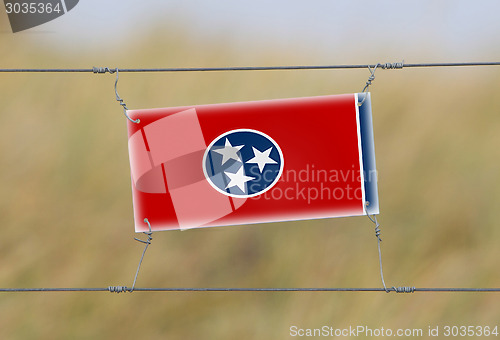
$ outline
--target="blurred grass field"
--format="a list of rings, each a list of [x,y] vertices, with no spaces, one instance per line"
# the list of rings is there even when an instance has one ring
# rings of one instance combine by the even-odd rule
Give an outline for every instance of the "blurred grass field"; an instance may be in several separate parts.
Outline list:
[[[0,287],[100,287],[131,284],[143,245],[133,241],[134,234],[125,118],[114,98],[113,75],[73,74],[0,74],[0,176],[1,182],[0,205]],[[499,68],[481,68],[378,70],[372,89],[376,157],[378,170],[385,277],[388,285],[427,287],[500,287],[498,208],[500,204],[499,161],[500,133]],[[289,339],[289,327],[356,326],[427,329],[428,325],[496,325],[500,319],[499,294],[458,294],[442,293],[402,295],[375,293],[136,293],[131,294],[89,293],[0,293],[0,339]],[[372,225],[367,218],[360,217],[155,233],[138,278],[138,287],[381,287],[376,241]],[[119,93],[131,109],[360,92],[369,74],[367,70],[350,71],[314,71],[148,74],[120,74]],[[0,67],[89,67],[210,66],[233,65],[235,60],[254,65],[298,64],[293,60],[308,60],[298,51],[264,51],[260,60],[250,62],[231,52],[230,46],[206,44],[194,51],[188,39],[175,38],[156,45],[154,35],[141,46],[125,46],[94,57],[91,52],[66,57],[36,43],[32,35],[13,40],[11,35],[1,34],[0,41]]]

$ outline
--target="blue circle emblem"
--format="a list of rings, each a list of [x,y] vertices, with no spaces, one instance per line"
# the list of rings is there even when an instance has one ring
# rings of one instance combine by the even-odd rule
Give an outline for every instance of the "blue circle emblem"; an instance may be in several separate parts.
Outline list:
[[[271,137],[257,130],[245,129],[237,129],[225,133],[214,139],[206,149],[203,159],[203,170],[206,178],[212,187],[218,191],[228,196],[241,198],[257,196],[272,188],[277,182],[282,174],[284,161],[282,152],[279,146]]]

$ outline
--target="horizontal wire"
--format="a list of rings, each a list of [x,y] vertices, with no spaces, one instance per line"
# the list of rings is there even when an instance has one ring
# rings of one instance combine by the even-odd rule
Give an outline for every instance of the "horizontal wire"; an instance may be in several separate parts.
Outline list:
[[[383,288],[139,288],[135,287],[132,291],[153,292],[388,292]],[[0,288],[0,292],[61,292],[132,292],[129,288],[123,287],[119,290],[114,290],[115,287],[109,287],[105,288]],[[404,291],[390,290],[389,292],[403,293],[424,292],[500,292],[500,288],[412,288],[412,291]]]
[[[117,70],[121,72],[201,72],[226,71],[255,71],[278,70],[308,70],[341,69],[358,69],[373,68],[377,65],[383,69],[406,68],[439,67],[452,67],[475,66],[500,66],[500,62],[457,62],[455,63],[391,63],[340,65],[313,65],[291,66],[254,66],[232,67],[193,67],[171,68],[82,68],[78,69],[66,68],[53,68],[49,69],[35,68],[22,68],[0,69],[0,72],[21,73],[88,73],[113,73]]]

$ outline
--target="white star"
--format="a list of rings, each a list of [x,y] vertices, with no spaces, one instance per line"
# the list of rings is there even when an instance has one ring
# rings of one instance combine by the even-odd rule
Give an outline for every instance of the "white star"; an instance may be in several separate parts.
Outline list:
[[[263,152],[260,151],[254,147],[252,147],[254,154],[254,158],[250,159],[245,163],[253,163],[258,164],[259,170],[262,174],[262,172],[266,164],[277,164],[277,162],[269,157],[270,153],[271,152],[273,147],[272,147],[268,149]]]
[[[226,137],[225,145],[224,147],[219,149],[213,150],[212,151],[220,154],[223,156],[222,163],[223,166],[228,160],[233,159],[241,163],[241,159],[238,155],[239,150],[244,147],[244,145],[234,146],[233,147],[227,138]]]
[[[242,165],[236,173],[223,172],[231,179],[229,183],[226,187],[226,189],[231,187],[238,186],[238,188],[240,188],[243,193],[246,193],[245,187],[245,183],[256,178],[252,177],[251,177],[244,175],[243,170],[244,172],[244,168]]]

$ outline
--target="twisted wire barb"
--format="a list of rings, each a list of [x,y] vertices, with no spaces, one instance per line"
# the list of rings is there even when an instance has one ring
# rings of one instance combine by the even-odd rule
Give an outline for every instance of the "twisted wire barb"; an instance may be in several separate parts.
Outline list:
[[[134,123],[139,123],[140,121],[140,119],[133,120],[128,116],[127,111],[128,109],[124,101],[119,95],[117,90],[117,86],[119,78],[119,70],[117,67],[114,72],[116,72],[116,78],[114,87],[115,91],[116,99],[123,108],[124,114],[126,118],[130,121]],[[112,72],[110,71],[110,73],[114,73]]]
[[[404,63],[404,59],[402,62],[388,63],[382,63],[384,64],[379,63],[371,67],[371,65],[367,65],[368,68],[370,72],[370,76],[366,82],[364,87],[361,93],[365,93],[372,84],[372,83],[375,79],[375,72],[378,67],[382,68],[383,69],[401,69],[405,66]],[[358,103],[358,106],[362,106],[366,100],[367,96],[365,95],[362,101]]]
[[[404,66],[405,68],[404,59],[402,62],[388,63],[378,64],[380,68],[385,69],[402,69]]]
[[[149,245],[151,244],[152,238],[152,232],[151,225],[147,217],[146,219],[145,217],[144,222],[148,224],[149,231],[147,232],[142,232],[147,236],[147,240],[142,240],[137,238],[133,238],[137,241],[145,244],[145,246],[136,271],[132,286],[133,287],[129,288],[126,286],[110,286],[106,289],[110,292],[115,293],[129,292],[132,293],[135,289],[135,287],[138,276],[144,257]]]
[[[116,293],[120,293],[129,291],[129,289],[125,286],[110,286],[107,288],[109,292]]]
[[[372,69],[369,65],[368,68],[371,74],[370,75],[368,79],[365,84],[364,89],[363,87],[362,93],[363,93],[371,86],[372,82],[375,78],[375,72],[379,64],[378,64],[373,68]],[[360,107],[362,105],[365,99],[360,103]]]
[[[132,287],[131,286],[130,292],[133,292],[135,287],[140,268],[142,264],[144,257],[149,245],[151,244],[152,238],[152,234],[151,225],[147,217],[146,219],[145,217],[144,222],[148,224],[149,232],[143,232],[146,236],[147,234],[147,239],[146,241],[138,239],[139,238],[133,238],[137,241],[144,243],[145,245],[139,264],[137,268]]]
[[[386,293],[393,291],[397,293],[414,293],[416,289],[415,287],[398,287],[392,286],[391,288],[387,288],[384,278],[383,269],[382,255],[381,250],[381,244],[382,240],[380,236],[381,232],[380,225],[375,214],[374,213],[371,217],[367,209],[370,203],[367,201],[365,206],[365,210],[366,214],[370,220],[375,226],[375,235],[377,239],[378,253],[379,257],[379,261],[380,275],[383,287]]]
[[[117,70],[119,69],[115,68],[113,69],[106,67],[93,67],[92,70],[93,73],[96,74],[101,74],[108,73],[112,74]]]
[[[122,106],[124,113],[125,117],[130,121],[134,123],[139,123],[140,119],[133,120],[128,116],[127,111],[128,109],[125,102],[124,101],[119,95],[117,90],[117,86],[119,78],[119,69],[117,68],[101,67],[93,67],[91,71],[95,74],[103,74],[108,73],[112,74],[116,73],[116,77],[114,86],[115,94],[116,101],[118,101],[120,106]]]

